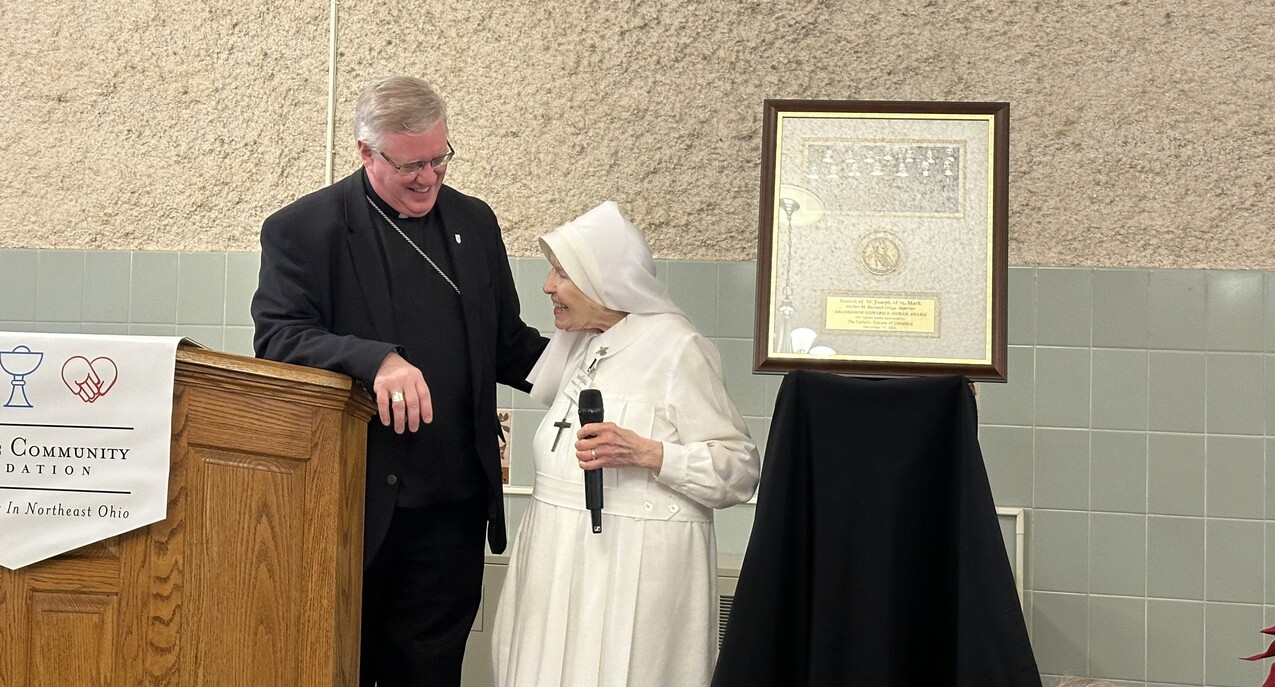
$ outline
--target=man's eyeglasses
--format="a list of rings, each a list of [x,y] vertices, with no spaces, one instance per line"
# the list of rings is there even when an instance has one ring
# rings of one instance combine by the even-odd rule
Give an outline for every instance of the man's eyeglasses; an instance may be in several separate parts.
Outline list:
[[[377,151],[389,164],[395,168],[400,175],[409,176],[414,176],[423,170],[426,165],[429,165],[433,170],[438,171],[446,167],[455,154],[454,150],[448,141],[448,152],[441,156],[425,161],[415,161],[402,164],[398,164],[385,155],[383,151]]]

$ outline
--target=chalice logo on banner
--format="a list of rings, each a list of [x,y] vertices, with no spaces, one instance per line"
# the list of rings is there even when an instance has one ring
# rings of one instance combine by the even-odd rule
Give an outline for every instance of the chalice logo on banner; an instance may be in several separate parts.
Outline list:
[[[10,351],[0,351],[0,369],[12,377],[10,397],[3,407],[12,408],[33,408],[25,392],[26,382],[25,378],[36,370],[42,362],[44,353],[40,352],[34,352],[28,347],[24,345],[19,345]]]
[[[161,520],[167,515],[176,351],[180,338],[0,331],[0,568],[14,570]]]

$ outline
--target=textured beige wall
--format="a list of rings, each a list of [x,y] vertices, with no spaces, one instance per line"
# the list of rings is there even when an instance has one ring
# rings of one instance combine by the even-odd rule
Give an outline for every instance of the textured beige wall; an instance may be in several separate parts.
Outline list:
[[[1011,101],[1011,264],[1275,269],[1275,249],[1267,238],[1274,209],[1275,132],[1268,109],[1275,98],[1275,3],[1264,0],[884,0],[879,2],[745,1],[398,2],[340,3],[337,13],[335,168],[339,177],[355,165],[348,120],[356,90],[372,74],[407,71],[433,80],[451,103],[453,139],[459,152],[448,181],[489,201],[502,218],[512,254],[533,254],[535,236],[607,198],[616,200],[646,229],[658,257],[671,259],[751,259],[755,257],[762,101],[766,97]],[[0,246],[254,251],[260,222],[270,211],[323,183],[327,161],[329,12],[323,0],[107,3],[5,1],[0,9],[0,128],[0,159],[7,177],[0,189]]]
[[[0,49],[5,67],[0,74],[0,159],[6,177],[0,189],[1,247],[81,247],[123,249],[253,249],[263,213],[306,188],[323,183],[327,70],[327,8],[309,0],[280,0],[276,2],[107,2],[3,0],[0,4]]]

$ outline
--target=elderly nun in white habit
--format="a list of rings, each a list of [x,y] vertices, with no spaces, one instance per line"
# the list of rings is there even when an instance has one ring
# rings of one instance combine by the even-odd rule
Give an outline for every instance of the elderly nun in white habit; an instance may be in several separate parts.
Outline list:
[[[556,332],[530,376],[533,397],[551,406],[532,441],[536,473],[533,497],[516,535],[494,625],[493,658],[497,684],[503,687],[691,687],[709,684],[717,652],[718,615],[713,510],[741,503],[754,495],[761,462],[743,421],[724,388],[719,354],[668,298],[642,233],[609,201],[542,237],[539,244],[552,266],[543,288],[553,303]],[[583,492],[584,469],[603,468],[604,500],[601,534],[593,534]],[[583,387],[601,390],[606,421],[587,436],[580,429],[576,402]]]

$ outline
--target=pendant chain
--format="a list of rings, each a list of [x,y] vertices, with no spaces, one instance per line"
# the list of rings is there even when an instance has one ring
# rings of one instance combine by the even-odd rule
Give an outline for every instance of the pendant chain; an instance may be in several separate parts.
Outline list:
[[[450,277],[401,229],[388,216],[371,198],[365,195],[369,203],[402,238],[408,242],[433,268],[453,289],[460,296],[459,289]]]

